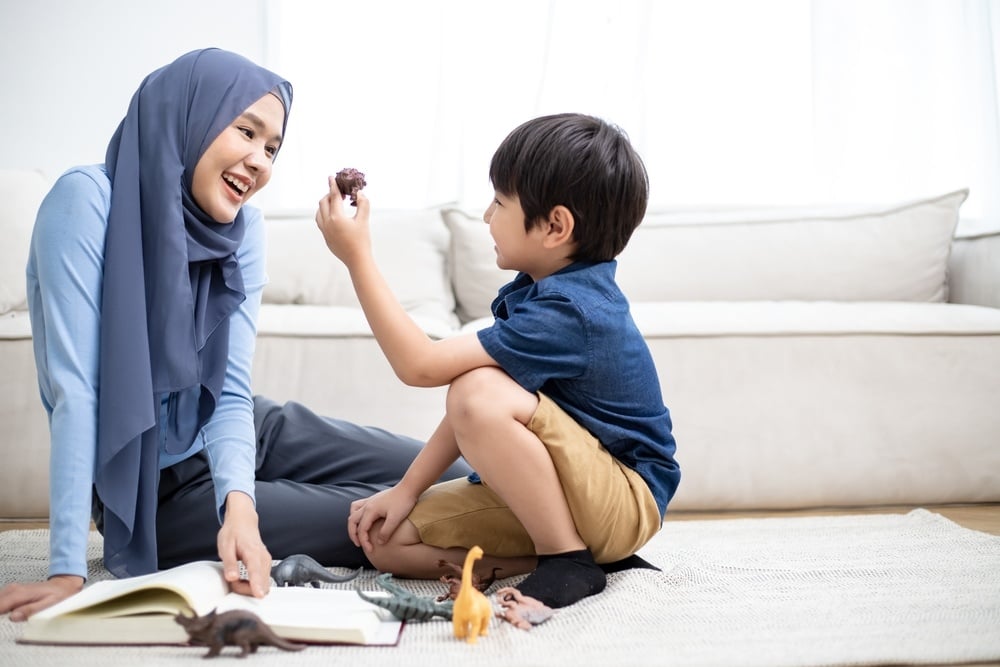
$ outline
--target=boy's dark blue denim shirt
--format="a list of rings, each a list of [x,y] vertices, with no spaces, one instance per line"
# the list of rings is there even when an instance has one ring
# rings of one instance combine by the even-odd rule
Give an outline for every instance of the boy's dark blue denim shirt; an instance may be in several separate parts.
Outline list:
[[[479,339],[492,358],[527,391],[544,393],[597,438],[611,454],[644,477],[663,515],[678,485],[681,471],[674,458],[676,448],[669,411],[664,405],[656,368],[646,343],[631,317],[628,301],[615,281],[616,260],[595,263],[577,262],[537,282],[523,272],[500,290],[491,307],[495,318],[493,325],[478,332]]]

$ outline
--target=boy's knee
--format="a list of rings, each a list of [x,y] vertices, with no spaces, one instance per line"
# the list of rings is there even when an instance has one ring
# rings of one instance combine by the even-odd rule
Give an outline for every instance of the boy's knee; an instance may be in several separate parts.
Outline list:
[[[414,524],[407,519],[402,521],[394,532],[384,544],[379,544],[379,531],[383,524],[382,520],[377,521],[368,532],[373,548],[365,554],[373,566],[380,571],[386,572],[398,569],[401,561],[401,551],[421,541],[419,532]]]
[[[462,374],[453,380],[449,387],[449,394],[468,395],[476,396],[492,387],[496,387],[498,384],[512,382],[511,378],[501,368],[487,366],[473,369]]]
[[[459,419],[473,419],[485,413],[489,405],[496,407],[496,402],[489,397],[497,397],[496,387],[506,374],[496,368],[478,368],[465,373],[452,381],[448,389],[446,401],[446,408],[449,416],[452,420]]]
[[[456,378],[449,387],[446,404],[449,417],[453,424],[483,419],[506,419],[512,415],[523,422],[525,413],[528,417],[537,405],[537,396],[522,387],[500,368],[492,367],[481,367],[470,371]]]

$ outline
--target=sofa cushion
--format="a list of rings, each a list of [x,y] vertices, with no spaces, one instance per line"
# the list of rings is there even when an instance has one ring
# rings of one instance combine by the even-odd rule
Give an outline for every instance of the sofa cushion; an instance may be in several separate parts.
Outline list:
[[[493,240],[481,215],[475,215],[457,208],[445,208],[440,212],[451,235],[448,258],[449,274],[455,297],[457,314],[462,323],[491,315],[490,306],[500,287],[514,278],[517,272],[501,269],[497,266]]]
[[[410,314],[439,320],[456,326],[455,302],[448,280],[446,262],[448,235],[441,221],[438,209],[372,211],[370,225],[374,256],[391,289]],[[347,269],[328,249],[313,217],[304,215],[290,217],[269,215],[266,223],[268,242],[267,273],[270,280],[263,293],[264,304],[304,304],[360,308]]]
[[[0,201],[4,202],[0,210],[0,305],[0,314],[26,309],[27,305],[25,274],[30,239],[37,211],[50,185],[39,171],[12,169],[1,169],[0,174]]]
[[[756,210],[649,212],[620,256],[617,280],[632,302],[793,300],[946,302],[947,298],[947,268],[953,235],[968,189],[895,205]],[[499,287],[513,277],[513,272],[496,268],[492,239],[481,217],[454,208],[441,211],[451,233],[449,266],[458,312],[463,323],[490,315],[489,306]]]
[[[649,213],[619,258],[618,282],[633,301],[719,300],[947,301],[947,263],[960,206],[969,194],[967,189],[943,195],[889,206],[861,208],[828,207],[801,211],[786,209],[733,214]]]

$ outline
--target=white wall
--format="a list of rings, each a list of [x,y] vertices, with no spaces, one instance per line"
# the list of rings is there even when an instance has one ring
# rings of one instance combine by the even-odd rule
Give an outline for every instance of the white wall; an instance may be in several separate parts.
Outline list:
[[[0,168],[39,168],[51,180],[73,165],[103,162],[108,141],[126,111],[129,100],[145,75],[194,48],[215,46],[232,50],[260,63],[264,59],[266,14],[263,0],[168,0],[160,3],[147,0],[0,0],[0,100],[0,126],[3,137]]]

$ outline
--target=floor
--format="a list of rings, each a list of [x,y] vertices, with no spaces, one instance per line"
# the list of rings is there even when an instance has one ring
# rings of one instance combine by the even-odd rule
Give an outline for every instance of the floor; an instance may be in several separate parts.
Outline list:
[[[883,507],[845,508],[825,508],[805,510],[736,512],[669,512],[667,521],[706,520],[769,517],[788,517],[818,515],[842,515],[868,513],[906,513],[916,506],[881,506]],[[1000,502],[979,504],[939,505],[924,505],[923,508],[940,514],[964,527],[1000,536]],[[48,528],[47,522],[10,521],[0,521],[0,530]],[[1000,663],[978,663],[978,667],[1000,667]],[[958,665],[951,665],[947,667],[961,667]],[[929,665],[923,667],[935,667]]]
[[[736,512],[668,512],[667,520],[700,520],[782,516],[787,517],[817,515],[835,515],[889,513],[906,513],[918,506],[881,506],[877,507],[827,508],[804,510]],[[935,512],[967,528],[1000,536],[1000,503],[983,503],[981,504],[923,505],[924,509]]]
[[[730,519],[743,518],[784,517],[819,515],[842,515],[871,513],[906,513],[918,506],[880,506],[874,507],[824,508],[801,510],[703,512],[691,511],[668,512],[667,521]],[[940,514],[964,527],[1000,536],[1000,503],[982,503],[980,504],[922,505],[923,508]],[[0,521],[0,530],[48,528],[47,522],[27,521]]]

